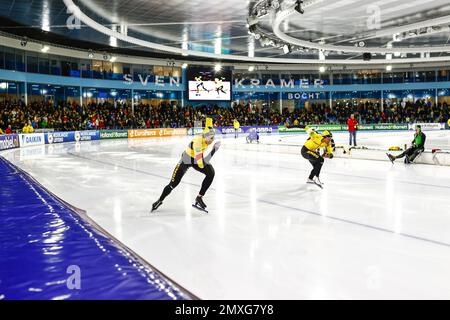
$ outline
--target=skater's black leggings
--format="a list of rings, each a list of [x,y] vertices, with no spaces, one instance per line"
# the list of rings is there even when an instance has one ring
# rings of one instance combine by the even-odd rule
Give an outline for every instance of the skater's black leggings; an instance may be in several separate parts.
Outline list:
[[[214,167],[209,163],[205,163],[203,168],[200,168],[197,164],[188,162],[184,156],[174,169],[170,183],[165,187],[159,201],[162,201],[170,194],[173,189],[177,187],[183,177],[189,168],[193,168],[197,171],[203,173],[205,176],[200,190],[199,195],[204,196],[207,191],[212,183],[215,175]]]
[[[424,151],[424,149],[419,147],[411,147],[407,149],[404,152],[399,155],[395,156],[395,159],[404,158],[402,157],[408,156],[409,160],[410,161],[412,162],[419,154],[419,153]]]
[[[309,179],[313,179],[315,176],[319,177],[324,161],[324,158],[317,153],[318,152],[311,151],[307,148],[304,145],[301,150],[301,154],[305,159],[309,160],[313,167],[313,169],[310,174]]]

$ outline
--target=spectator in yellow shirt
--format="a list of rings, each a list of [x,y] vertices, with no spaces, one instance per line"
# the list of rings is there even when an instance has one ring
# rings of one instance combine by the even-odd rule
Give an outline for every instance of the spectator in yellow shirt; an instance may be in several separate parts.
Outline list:
[[[239,129],[240,129],[240,124],[237,119],[234,119],[233,124],[233,125],[235,132],[235,138],[237,138]]]
[[[26,133],[34,133],[34,129],[31,125],[31,124],[30,120],[27,125],[26,123],[24,127],[23,126],[22,133],[28,134]]]

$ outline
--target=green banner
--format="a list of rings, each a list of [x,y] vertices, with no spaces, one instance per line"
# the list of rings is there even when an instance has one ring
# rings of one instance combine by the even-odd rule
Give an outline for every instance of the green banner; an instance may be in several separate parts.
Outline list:
[[[377,124],[373,125],[373,127],[374,130],[408,130],[408,124]]]
[[[358,124],[358,125],[357,129],[360,130],[374,130],[374,125],[368,124]]]
[[[345,129],[342,125],[336,124],[321,124],[317,125],[309,125],[310,128],[314,128],[315,130],[322,131],[326,130],[331,131],[339,131],[346,130],[346,126]]]
[[[279,126],[278,129],[278,131],[283,133],[290,132],[305,132],[305,129],[297,128],[287,128],[284,126]]]
[[[124,139],[128,138],[128,130],[104,130],[100,131],[100,139]]]

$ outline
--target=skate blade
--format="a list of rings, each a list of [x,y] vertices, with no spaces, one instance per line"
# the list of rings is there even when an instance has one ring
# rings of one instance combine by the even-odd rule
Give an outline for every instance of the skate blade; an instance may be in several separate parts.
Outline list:
[[[194,204],[192,204],[192,207],[196,208],[197,210],[207,213],[209,212],[207,210],[197,206]]]
[[[323,186],[314,182],[307,182],[307,184],[314,185],[322,189],[323,189]]]
[[[389,160],[390,160],[392,164],[394,164],[394,160],[392,160],[389,156],[387,152],[386,155],[387,155]]]

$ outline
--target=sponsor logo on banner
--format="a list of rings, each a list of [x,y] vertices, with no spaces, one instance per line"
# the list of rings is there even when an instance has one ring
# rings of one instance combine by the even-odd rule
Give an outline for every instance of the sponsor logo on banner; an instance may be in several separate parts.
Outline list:
[[[336,125],[332,124],[328,125],[324,124],[326,125],[311,125],[308,127],[313,128],[316,130],[322,131],[326,130],[331,131],[340,131],[345,130],[348,128],[343,129],[343,126],[341,125]]]
[[[45,143],[48,144],[60,143],[69,142],[73,142],[74,140],[74,132],[56,132],[52,133],[46,133],[45,136]]]
[[[163,128],[159,129],[144,129],[128,130],[128,137],[131,138],[138,138],[159,137],[179,136],[183,136],[187,135],[187,130],[184,128]]]
[[[198,128],[190,128],[188,129],[188,133],[186,134],[191,135],[197,135],[202,134],[203,130],[203,128],[196,127]]]
[[[12,135],[0,135],[0,150],[4,150],[8,149],[17,148],[19,147],[19,135],[15,134],[10,134]]]
[[[416,125],[420,125],[423,131],[440,130],[444,130],[445,128],[445,123],[412,123],[414,124],[409,124],[409,130],[414,130]]]
[[[375,124],[374,126],[374,130],[408,130],[408,124]]]
[[[90,130],[92,131],[75,131],[75,141],[77,142],[82,141],[86,141],[99,140],[100,138],[100,131],[94,130]]]
[[[238,129],[238,133],[248,133],[250,129],[255,129],[259,133],[269,133],[278,132],[278,126],[243,126]],[[234,127],[230,126],[231,127],[217,127],[216,130],[223,134],[232,134],[236,133]]]
[[[21,147],[30,146],[34,146],[46,144],[45,143],[44,133],[34,133],[32,134],[21,134],[19,135],[20,139],[20,145]]]
[[[121,139],[128,138],[128,131],[126,130],[106,130],[100,132],[100,139]]]

